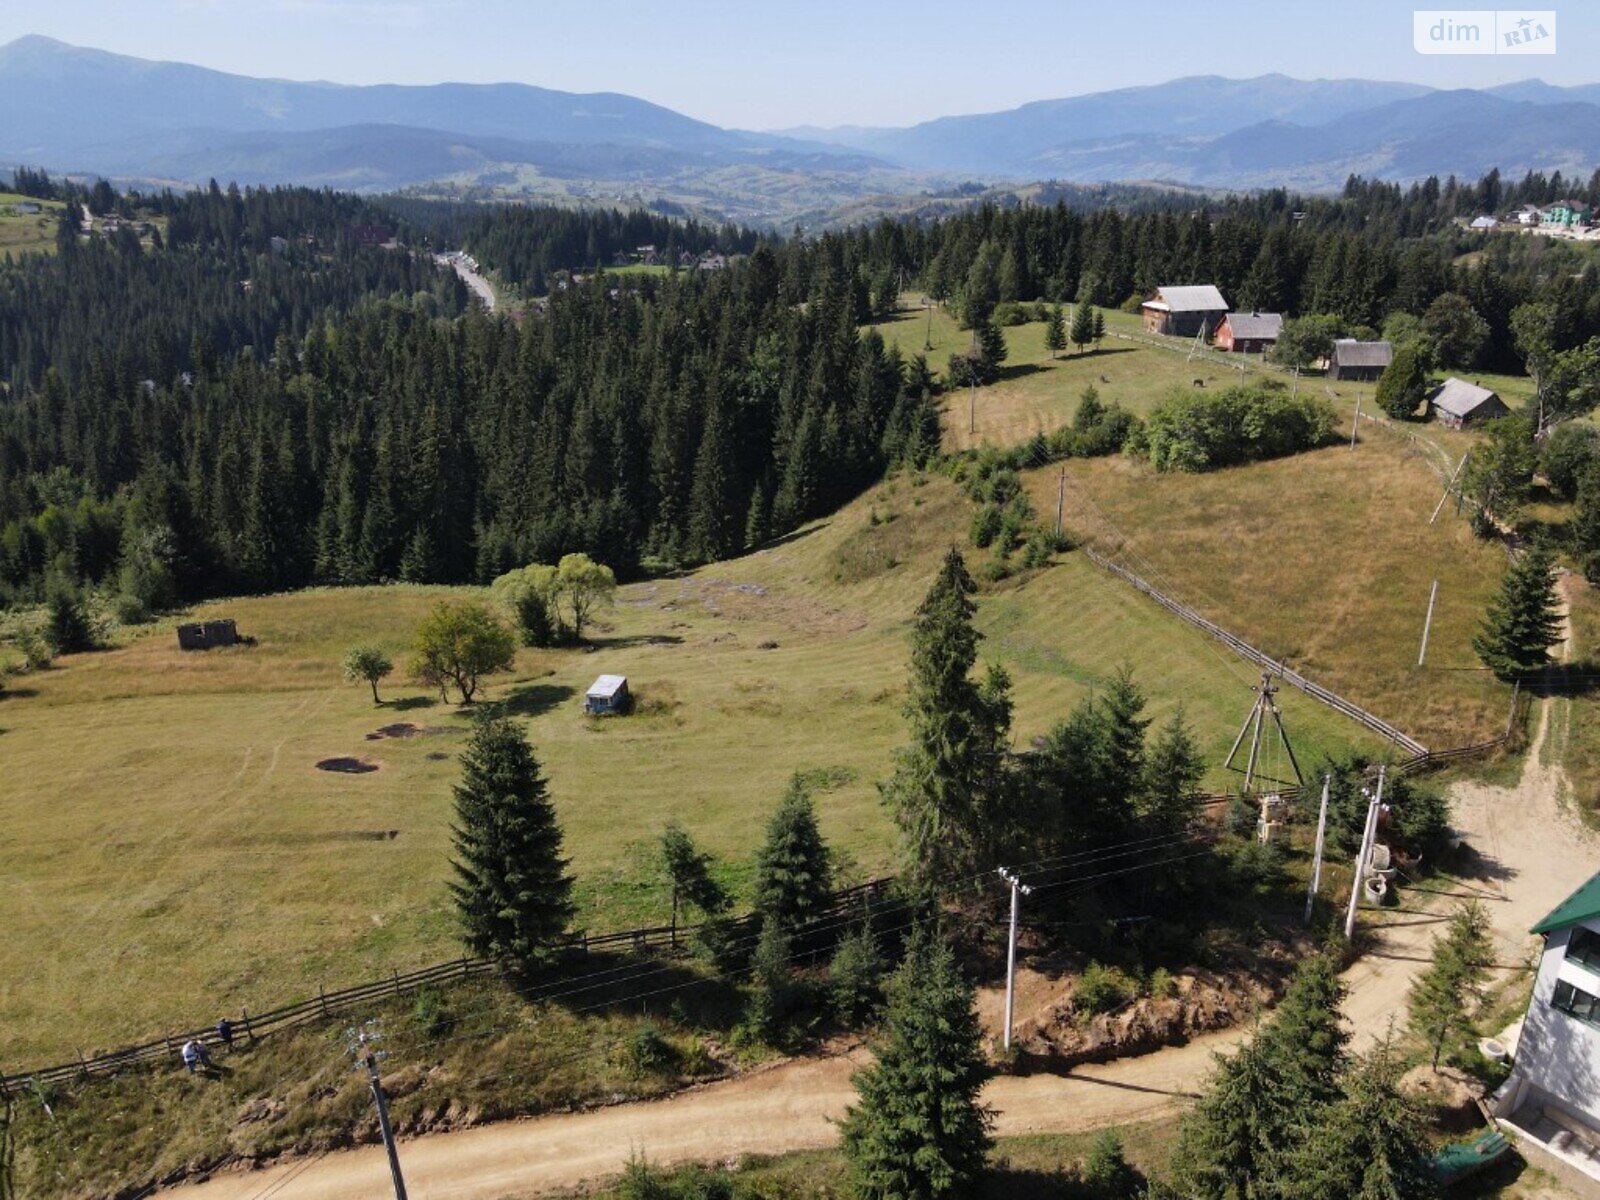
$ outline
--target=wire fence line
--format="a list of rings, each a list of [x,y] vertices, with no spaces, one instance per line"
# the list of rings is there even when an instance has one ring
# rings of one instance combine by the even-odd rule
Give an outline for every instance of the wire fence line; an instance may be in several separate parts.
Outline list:
[[[1092,562],[1121,578],[1181,619],[1227,645],[1242,657],[1270,672],[1309,696],[1345,715],[1413,756],[1426,756],[1428,748],[1393,725],[1300,674],[1211,621],[1189,606],[1166,595],[1132,571],[1086,545],[1083,550]]]
[[[439,984],[459,982],[500,973],[504,964],[488,958],[465,957],[406,972],[392,971],[388,977],[330,992],[319,987],[317,995],[255,1014],[244,1008],[237,1017],[230,1016],[232,1039],[248,1042],[383,1000],[399,998]],[[98,1075],[109,1075],[130,1067],[180,1059],[182,1047],[191,1040],[206,1046],[220,1046],[224,1041],[216,1024],[205,1028],[169,1034],[161,1038],[74,1061],[15,1073],[0,1073],[0,1099],[42,1086]],[[563,968],[597,953],[670,956],[682,951],[700,926],[671,925],[639,928],[598,935],[574,934],[556,949],[557,963],[548,970],[550,986],[562,983]],[[817,919],[841,916],[880,899],[892,887],[892,878],[881,878],[835,892]],[[732,934],[752,933],[760,921],[759,913],[749,913],[728,923]]]

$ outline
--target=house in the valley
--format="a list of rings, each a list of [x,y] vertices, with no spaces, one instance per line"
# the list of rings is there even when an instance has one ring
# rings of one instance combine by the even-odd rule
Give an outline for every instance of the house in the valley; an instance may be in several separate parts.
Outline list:
[[[1498,228],[1500,223],[1498,219],[1489,215],[1481,215],[1470,222],[1469,228],[1474,231],[1492,231]]]
[[[1215,344],[1218,349],[1229,352],[1248,353],[1264,353],[1275,345],[1282,332],[1284,320],[1281,314],[1253,312],[1233,312],[1226,315],[1216,331]]]
[[[1540,210],[1536,205],[1525,204],[1507,218],[1508,220],[1524,226],[1536,226],[1540,224],[1541,215]]]
[[[1351,381],[1370,381],[1378,379],[1393,360],[1393,347],[1389,341],[1358,341],[1354,339],[1344,338],[1335,340],[1329,360],[1329,372],[1333,379]]]
[[[1600,1200],[1600,874],[1596,874],[1532,929],[1545,938],[1532,996],[1515,1047],[1512,1073],[1491,1099],[1489,1108],[1503,1130],[1515,1136],[1526,1158],[1560,1178],[1583,1197]]]
[[[1426,396],[1427,411],[1446,427],[1459,429],[1508,415],[1510,410],[1494,391],[1452,376],[1431,389]]]
[[[1161,286],[1141,305],[1145,329],[1150,332],[1192,338],[1203,331],[1208,336],[1215,330],[1227,314],[1228,306],[1219,290],[1211,285]]]

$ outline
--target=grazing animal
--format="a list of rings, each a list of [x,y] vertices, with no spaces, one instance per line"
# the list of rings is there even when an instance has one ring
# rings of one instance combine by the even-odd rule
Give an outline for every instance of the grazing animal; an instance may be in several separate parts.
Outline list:
[[[1192,381],[1192,386],[1196,388],[1205,388],[1205,380],[1201,378],[1197,378]]]

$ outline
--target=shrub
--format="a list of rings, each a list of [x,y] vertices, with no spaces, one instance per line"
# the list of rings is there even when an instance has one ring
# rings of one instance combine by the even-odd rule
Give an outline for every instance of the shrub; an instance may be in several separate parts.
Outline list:
[[[881,1000],[881,985],[885,964],[870,926],[864,925],[841,942],[833,957],[830,969],[830,984],[831,1000],[835,1015],[842,1024],[855,1025],[871,1016]]]
[[[45,637],[57,655],[84,652],[98,648],[100,641],[98,633],[90,617],[84,602],[75,589],[62,585],[53,590],[47,602]]]
[[[1164,999],[1169,997],[1174,993],[1175,983],[1169,971],[1165,968],[1157,968],[1150,974],[1146,987],[1147,994],[1154,999]]]
[[[413,1002],[412,1020],[417,1029],[429,1039],[437,1039],[449,1036],[457,1026],[458,1018],[438,990],[430,987],[417,992]]]
[[[995,308],[991,318],[994,324],[1005,327],[1018,326],[1025,324],[1033,318],[1032,313],[1022,305],[1013,301],[1007,301],[999,303]]]
[[[1075,1006],[1081,1014],[1089,1016],[1113,1011],[1134,998],[1138,991],[1134,983],[1126,973],[1117,968],[1091,962],[1083,971],[1074,994]]]
[[[1144,449],[1156,470],[1196,473],[1231,465],[1286,456],[1314,448],[1330,438],[1336,416],[1327,401],[1308,394],[1293,396],[1279,383],[1235,386],[1211,392],[1173,392],[1158,404],[1145,426]]]
[[[628,1069],[636,1075],[641,1076],[666,1073],[675,1068],[679,1060],[678,1050],[654,1024],[644,1024],[634,1031],[624,1042],[622,1048],[623,1059]]]
[[[971,523],[970,534],[974,547],[987,548],[994,540],[1001,528],[1001,509],[991,502],[985,502],[974,511]]]

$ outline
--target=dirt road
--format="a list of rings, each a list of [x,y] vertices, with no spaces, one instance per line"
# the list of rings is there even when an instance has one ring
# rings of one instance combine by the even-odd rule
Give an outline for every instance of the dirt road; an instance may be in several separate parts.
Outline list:
[[[619,1172],[635,1152],[658,1164],[825,1147],[837,1140],[834,1123],[854,1097],[849,1076],[865,1056],[859,1050],[846,1056],[797,1060],[659,1101],[502,1124],[406,1141],[400,1151],[413,1200],[490,1200],[566,1188]],[[1514,787],[1465,784],[1454,789],[1454,823],[1482,859],[1481,878],[1434,898],[1430,911],[1411,890],[1404,908],[1379,930],[1373,950],[1347,972],[1347,1014],[1355,1027],[1357,1049],[1370,1045],[1402,1017],[1411,980],[1424,963],[1450,897],[1477,895],[1489,909],[1502,963],[1517,964],[1531,945],[1527,928],[1600,866],[1600,843],[1559,805],[1559,768],[1540,762],[1548,716],[1546,703],[1522,777]],[[984,1095],[996,1111],[999,1134],[1080,1131],[1149,1119],[1174,1110],[1205,1081],[1213,1051],[1226,1050],[1245,1035],[1232,1031],[1138,1058],[1056,1074],[998,1078]],[[178,1192],[186,1200],[382,1200],[391,1194],[383,1151],[368,1147],[260,1171],[228,1175]]]

